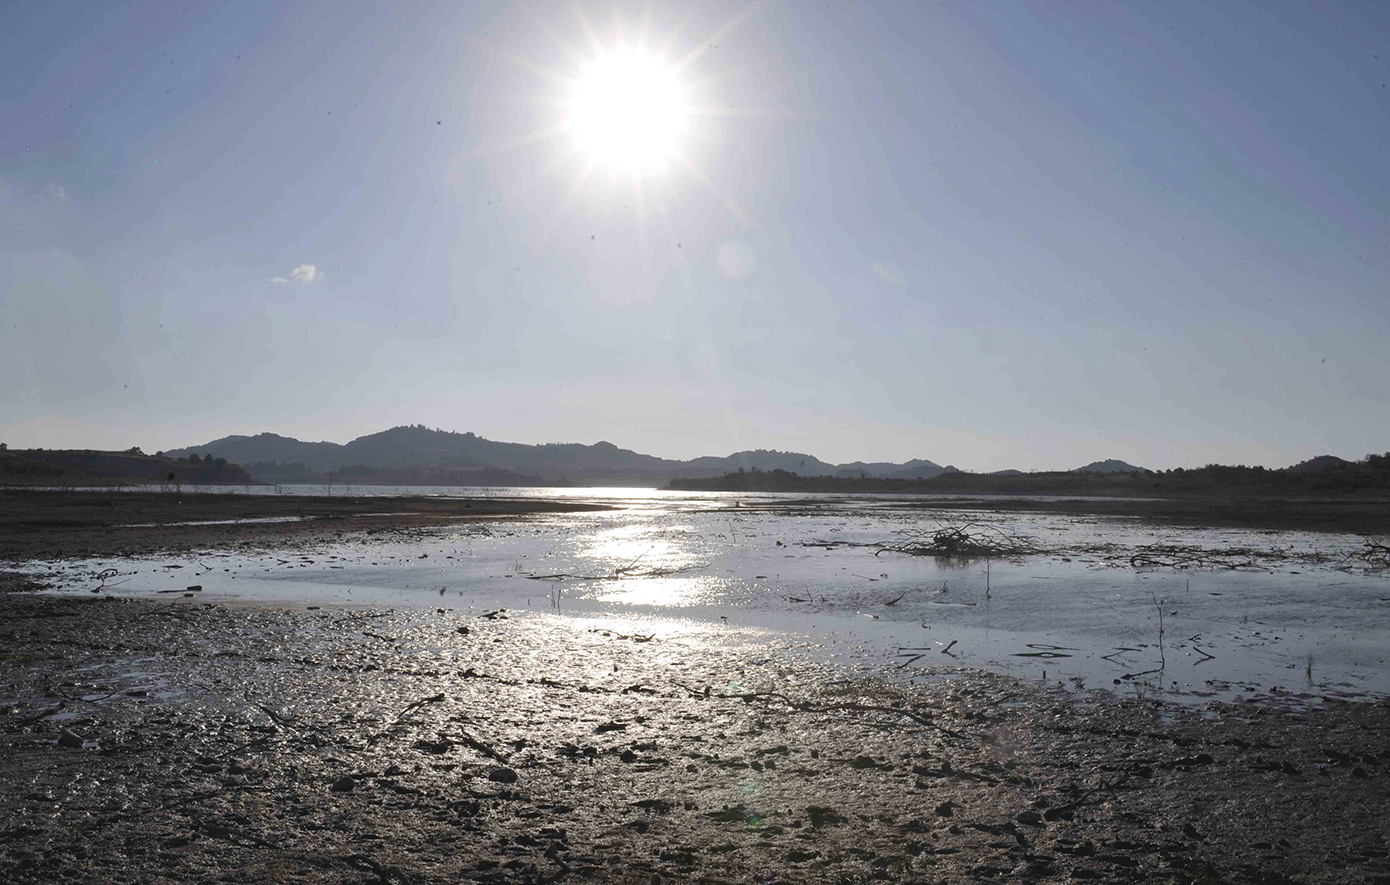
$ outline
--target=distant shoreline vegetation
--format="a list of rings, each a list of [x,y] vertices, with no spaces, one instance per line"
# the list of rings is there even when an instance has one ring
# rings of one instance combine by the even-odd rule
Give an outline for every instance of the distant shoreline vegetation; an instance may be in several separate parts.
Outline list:
[[[1390,494],[1390,452],[1358,462],[1317,459],[1277,471],[1262,467],[1211,465],[1195,469],[1114,471],[1110,472],[1072,471],[995,474],[977,474],[955,471],[924,479],[906,479],[863,477],[803,476],[783,470],[742,470],[716,478],[671,480],[669,490],[706,491],[865,492],[915,494],[1128,496],[1164,496],[1209,494],[1296,495]]]
[[[325,484],[425,486],[565,487],[572,484],[566,479],[549,479],[502,468],[451,467],[447,466],[403,467],[379,467],[367,465],[351,465],[328,471],[316,471],[301,463],[253,462],[246,465],[247,470],[259,480],[274,484],[320,485]]]
[[[187,484],[245,485],[256,482],[245,469],[224,458],[191,454],[178,458],[146,454],[138,447],[119,452],[88,450],[11,450],[0,447],[0,484],[21,485],[68,486],[79,484],[160,484],[177,487]]]
[[[255,463],[245,466],[232,463],[223,458],[192,453],[176,458],[159,453],[148,455],[136,448],[120,452],[88,450],[0,450],[0,485],[71,487],[75,485],[164,485],[174,489],[187,485],[276,485],[281,484],[322,485],[476,486],[511,486],[534,487],[569,485],[567,480],[546,479],[504,469],[432,467],[394,468],[353,465],[330,471],[313,471],[301,463]]]
[[[1151,471],[1117,460],[1098,461],[1073,470],[1025,473],[1012,470],[978,475],[919,459],[903,465],[880,463],[827,464],[807,455],[760,450],[678,463],[628,451],[606,443],[535,446],[487,441],[470,434],[455,434],[415,427],[398,429],[355,441],[352,447],[321,443],[307,444],[268,434],[230,439],[250,451],[279,447],[302,453],[355,454],[363,461],[312,464],[293,459],[228,458],[237,446],[221,441],[201,447],[147,455],[137,447],[120,452],[85,450],[10,450],[0,443],[0,485],[72,487],[78,485],[249,485],[569,487],[630,486],[699,491],[846,492],[1012,496],[1166,497],[1210,494],[1266,496],[1390,496],[1390,452],[1353,462],[1325,454],[1283,469],[1223,465]],[[788,466],[738,465],[731,463],[759,460]]]

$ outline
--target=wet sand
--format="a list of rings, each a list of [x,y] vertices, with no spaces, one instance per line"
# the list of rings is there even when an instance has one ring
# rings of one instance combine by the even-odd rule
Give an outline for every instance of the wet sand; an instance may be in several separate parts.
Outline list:
[[[925,508],[945,510],[981,510],[1010,513],[1049,513],[1112,517],[1135,517],[1166,525],[1355,533],[1369,535],[1390,534],[1390,500],[1374,497],[1285,498],[1223,495],[1162,498],[1072,498],[1058,499],[1003,497],[962,497],[903,503],[904,509]]]
[[[853,677],[751,633],[701,624],[633,634],[621,623],[551,615],[434,610],[306,609],[66,598],[14,593],[5,595],[0,720],[0,878],[5,881],[200,882],[927,882],[1092,880],[1114,882],[1385,882],[1390,873],[1383,799],[1390,788],[1390,708],[1383,704],[1233,705],[1198,712],[1099,693],[1078,695],[981,673],[952,670],[923,685]]]

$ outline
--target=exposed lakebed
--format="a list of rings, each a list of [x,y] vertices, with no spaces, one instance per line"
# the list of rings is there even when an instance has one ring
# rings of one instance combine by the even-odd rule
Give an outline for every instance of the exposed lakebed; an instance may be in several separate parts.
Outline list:
[[[23,570],[61,590],[165,598],[193,592],[202,600],[233,599],[289,604],[442,607],[465,612],[504,608],[618,619],[644,634],[680,631],[684,622],[757,630],[792,640],[813,655],[859,670],[907,677],[939,667],[978,667],[1032,679],[1196,702],[1261,696],[1358,697],[1389,692],[1390,580],[1377,562],[1356,557],[1366,539],[1345,533],[1171,526],[1136,518],[924,508],[892,497],[587,492],[587,499],[613,510],[474,520],[436,527],[352,532],[352,521],[284,546],[215,547],[172,556],[109,557],[27,564]],[[967,525],[1029,543],[1030,555],[959,558],[910,555],[888,549],[947,525]]]

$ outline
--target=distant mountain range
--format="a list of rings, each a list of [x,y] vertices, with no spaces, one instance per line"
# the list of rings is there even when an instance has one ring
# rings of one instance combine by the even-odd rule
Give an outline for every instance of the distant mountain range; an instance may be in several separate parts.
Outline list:
[[[957,471],[921,458],[902,463],[878,462],[827,463],[809,454],[763,450],[742,451],[725,457],[707,456],[686,461],[665,459],[620,448],[611,443],[530,445],[489,440],[473,434],[444,431],[417,425],[399,427],[355,439],[345,444],[303,441],[271,433],[229,436],[203,444],[164,452],[166,456],[211,455],[242,465],[258,479],[288,481],[336,472],[363,473],[357,468],[369,468],[374,477],[390,482],[392,474],[418,483],[421,469],[447,471],[455,483],[468,474],[503,471],[516,481],[610,484],[628,482],[663,484],[673,479],[712,478],[744,470],[783,470],[805,476],[819,476],[921,479]]]
[[[473,473],[482,484],[484,474],[519,484],[564,483],[568,484],[665,483],[672,480],[713,478],[736,472],[781,470],[807,477],[894,479],[928,479],[959,470],[921,458],[902,463],[874,462],[827,463],[809,454],[759,449],[681,461],[642,454],[603,441],[590,445],[568,443],[533,445],[489,440],[470,432],[459,433],[412,425],[363,436],[346,443],[308,442],[272,433],[232,436],[163,453],[169,456],[212,455],[243,466],[255,477],[269,481],[314,481],[328,474],[350,474],[358,481],[423,483],[426,475],[438,474],[447,485],[465,482]],[[1077,472],[1144,472],[1142,468],[1117,460],[1104,460],[1078,468]],[[1019,471],[999,471],[997,475],[1012,475]]]

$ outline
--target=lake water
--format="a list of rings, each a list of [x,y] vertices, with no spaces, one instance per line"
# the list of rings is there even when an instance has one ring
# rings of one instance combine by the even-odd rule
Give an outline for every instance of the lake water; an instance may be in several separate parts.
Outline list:
[[[23,570],[46,576],[63,590],[175,599],[196,583],[200,600],[234,599],[302,605],[427,606],[480,613],[501,608],[597,618],[629,632],[663,635],[698,626],[748,632],[859,668],[912,679],[945,668],[980,667],[1030,678],[1189,702],[1259,696],[1363,697],[1390,692],[1390,576],[1350,556],[1365,543],[1357,535],[1159,526],[1142,519],[938,510],[923,496],[816,495],[666,492],[641,489],[511,489],[285,486],[284,494],[429,495],[583,499],[610,503],[614,511],[490,520],[267,553],[243,554],[212,550],[197,556],[31,563]],[[949,560],[880,550],[946,525],[970,522],[1024,540],[1046,552],[1019,557]],[[1176,559],[1206,562],[1187,569],[1152,564]],[[1182,551],[1136,559],[1159,548]]]

